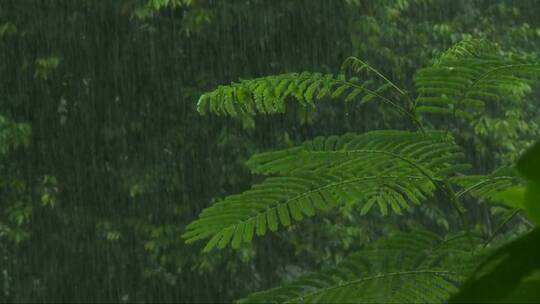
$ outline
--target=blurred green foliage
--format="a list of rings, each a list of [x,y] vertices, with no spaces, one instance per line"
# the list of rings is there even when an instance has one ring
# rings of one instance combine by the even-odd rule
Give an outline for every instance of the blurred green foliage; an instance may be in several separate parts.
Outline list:
[[[507,303],[535,303],[540,301],[540,296],[537,289],[540,284],[540,262],[539,258],[540,250],[540,229],[535,229],[499,249],[479,265],[470,279],[464,285],[458,294],[451,299],[451,303],[471,302],[480,303],[494,302]],[[519,159],[517,166],[520,173],[528,179],[529,183],[526,188],[518,191],[526,193],[514,194],[519,190],[506,191],[502,198],[511,205],[519,205],[538,224],[540,219],[540,141],[533,146]]]

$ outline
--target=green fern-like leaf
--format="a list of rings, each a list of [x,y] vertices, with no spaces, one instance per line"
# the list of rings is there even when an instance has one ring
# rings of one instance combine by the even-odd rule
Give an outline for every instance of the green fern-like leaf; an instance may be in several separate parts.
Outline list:
[[[361,171],[372,171],[389,169],[395,172],[401,170],[412,170],[433,178],[445,177],[448,173],[458,171],[465,168],[460,162],[463,155],[460,149],[454,142],[452,137],[447,133],[435,131],[425,132],[415,132],[387,130],[369,132],[361,135],[347,134],[342,136],[318,137],[311,141],[305,142],[302,146],[285,150],[262,153],[254,155],[247,163],[252,172],[262,174],[285,174],[297,171],[313,170],[332,167],[340,170]],[[370,168],[377,165],[377,168]]]
[[[220,86],[216,90],[202,95],[198,102],[197,109],[202,114],[210,112],[220,115],[230,115],[228,116],[282,113],[285,111],[287,99],[293,99],[304,106],[314,106],[316,101],[327,98],[342,98],[349,102],[367,96],[380,97],[385,103],[395,104],[381,95],[381,88],[374,87],[371,81],[360,82],[357,78],[346,79],[343,75],[337,76],[327,74],[303,72],[303,73],[291,73],[264,77],[237,82],[227,86]]]
[[[419,70],[415,79],[418,96],[416,100],[417,105],[416,109],[417,113],[440,114],[447,114],[473,120],[485,107],[489,103],[497,103],[502,101],[504,96],[518,92],[523,92],[530,89],[531,80],[540,74],[540,63],[498,56],[498,50],[496,46],[483,40],[466,40],[456,45],[442,55],[433,66]]]
[[[392,197],[391,190],[384,192],[379,190],[384,183],[400,185],[405,188],[423,178],[419,176],[409,176],[408,180],[399,175],[389,176],[359,176],[346,173],[329,173],[317,172],[317,174],[306,174],[299,173],[284,177],[271,177],[246,192],[228,197],[201,212],[199,219],[187,226],[187,230],[184,236],[188,243],[211,237],[205,248],[206,252],[216,247],[223,248],[228,244],[232,242],[233,247],[238,247],[242,241],[252,241],[244,235],[252,235],[251,230],[246,234],[245,229],[253,229],[257,227],[257,235],[264,235],[268,230],[275,231],[281,226],[289,226],[295,221],[300,221],[306,216],[313,216],[317,210],[324,211],[335,206],[354,202],[363,198],[376,195]],[[390,199],[378,198],[382,214],[388,213],[387,203]],[[395,200],[391,203],[393,210],[397,213],[401,211],[401,206]],[[418,189],[420,197],[426,195]],[[422,189],[427,192],[433,189]]]
[[[255,227],[257,235],[263,236],[268,230],[275,231],[281,226],[286,227],[316,213],[338,206],[349,205],[360,205],[360,214],[366,214],[376,206],[384,216],[391,212],[399,214],[411,208],[410,203],[419,204],[432,194],[441,180],[463,167],[458,164],[462,154],[456,147],[451,138],[439,132],[421,133],[414,133],[403,131],[377,131],[359,135],[350,134],[340,137],[318,138],[299,147],[282,151],[266,153],[254,156],[248,163],[254,172],[266,174],[278,173],[282,176],[270,177],[243,193],[230,196],[201,212],[199,219],[188,225],[184,238],[189,242],[210,238],[204,250],[208,251],[216,247],[222,248],[230,243],[237,248],[241,242],[250,242]]]
[[[249,295],[238,302],[243,303],[384,303],[441,303],[449,298],[452,293],[456,292],[459,285],[476,265],[478,257],[475,253],[477,246],[481,243],[480,239],[458,235],[444,239],[425,231],[416,231],[412,232],[404,232],[379,240],[363,250],[352,254],[337,266],[323,269],[317,272],[304,275],[279,287]]]
[[[458,198],[466,194],[469,194],[477,198],[491,199],[494,194],[514,186],[517,184],[517,176],[509,174],[511,172],[496,172],[489,175],[472,175],[451,177],[449,181],[461,187],[463,190],[456,194]]]
[[[473,58],[485,56],[487,55],[492,56],[497,56],[499,51],[497,46],[493,43],[485,39],[465,39],[455,44],[448,49],[439,56],[435,61],[434,65],[438,66],[440,65],[444,65],[447,61],[451,61],[460,58]]]

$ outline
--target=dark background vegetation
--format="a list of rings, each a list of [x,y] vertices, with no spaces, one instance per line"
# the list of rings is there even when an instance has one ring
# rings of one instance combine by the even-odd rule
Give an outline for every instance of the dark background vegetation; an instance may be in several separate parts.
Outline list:
[[[196,114],[195,107],[200,94],[218,85],[244,78],[303,70],[335,73],[344,59],[352,55],[366,61],[412,92],[414,70],[427,65],[442,51],[466,37],[487,38],[516,53],[536,58],[540,43],[540,6],[537,1],[349,0],[146,0],[1,0],[0,5],[0,302],[112,301],[137,302],[227,302],[315,267],[339,261],[344,255],[386,232],[411,223],[375,216],[360,219],[345,213],[331,221],[315,219],[306,222],[301,232],[291,228],[286,239],[281,232],[236,251],[228,250],[201,255],[201,245],[187,246],[180,237],[184,227],[213,200],[247,188],[253,179],[242,165],[251,153],[277,147],[286,147],[313,136],[390,127],[383,113],[374,105],[362,109],[340,105],[328,106],[317,112],[297,109],[285,115],[241,122]],[[513,161],[538,132],[538,119],[526,119],[539,110],[525,106],[501,114],[507,123],[494,119],[461,132],[459,140],[464,143],[469,156],[486,171]],[[432,217],[432,229],[452,230],[452,223],[432,210],[423,210]],[[482,140],[473,140],[472,134],[481,135]],[[479,210],[472,216],[484,216]]]

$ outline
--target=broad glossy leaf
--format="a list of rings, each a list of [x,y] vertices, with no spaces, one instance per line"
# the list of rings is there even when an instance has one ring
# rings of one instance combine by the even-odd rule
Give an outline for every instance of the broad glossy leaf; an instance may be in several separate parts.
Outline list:
[[[519,160],[517,165],[519,172],[529,179],[533,181],[540,182],[540,141],[528,150],[525,153]]]
[[[450,303],[484,303],[503,302],[508,297],[512,296],[520,286],[522,281],[536,271],[540,269],[540,229],[536,228],[531,232],[524,236],[499,249],[487,259],[476,269],[475,273],[462,287],[459,293],[450,299]],[[535,292],[528,294],[520,294],[520,298],[530,303],[538,303],[540,300],[540,293]]]

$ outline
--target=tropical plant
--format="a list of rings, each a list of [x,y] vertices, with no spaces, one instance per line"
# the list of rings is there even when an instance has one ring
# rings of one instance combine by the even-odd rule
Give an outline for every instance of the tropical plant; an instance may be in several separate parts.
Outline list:
[[[334,265],[381,237],[420,225],[442,236],[460,229],[460,219],[441,190],[417,205],[407,199],[411,211],[400,217],[388,206],[388,216],[381,216],[377,202],[363,217],[355,204],[320,212],[286,228],[242,244],[239,249],[227,248],[200,255],[201,242],[188,246],[178,237],[208,202],[239,192],[264,178],[257,174],[253,177],[243,163],[256,152],[290,148],[315,137],[385,129],[416,131],[415,123],[376,101],[343,103],[345,93],[334,102],[315,101],[316,108],[288,102],[285,114],[238,117],[242,123],[226,117],[198,116],[194,100],[217,84],[225,84],[239,76],[245,79],[296,71],[334,73],[348,54],[363,59],[415,98],[414,75],[418,68],[426,66],[449,46],[467,37],[486,37],[513,53],[537,58],[540,45],[539,1],[353,0],[308,0],[286,1],[245,0],[225,1],[203,0],[32,1],[0,0],[0,67],[1,73],[0,114],[12,123],[0,124],[0,135],[9,134],[7,143],[26,133],[12,127],[23,122],[31,132],[27,142],[0,153],[0,302],[226,302],[246,296],[251,291],[267,289],[325,265]],[[424,129],[448,129],[465,153],[465,160],[475,166],[467,174],[451,177],[457,193],[473,186],[460,197],[470,229],[495,242],[517,236],[530,226],[519,212],[487,203],[496,189],[521,180],[510,171],[495,170],[501,163],[512,164],[521,150],[540,135],[540,108],[512,93],[499,103],[487,103],[490,116],[484,115],[467,126],[464,120],[447,115],[422,117]],[[357,76],[375,90],[385,81],[368,69],[357,75],[346,65],[348,76]],[[389,88],[380,94],[392,101],[404,101],[396,90]],[[537,101],[540,91],[533,85],[526,100]],[[494,183],[488,188],[485,172]]]
[[[376,208],[383,216],[392,213],[400,215],[429,199],[450,202],[463,221],[462,231],[468,236],[467,250],[451,242],[441,242],[436,236],[425,233],[413,232],[380,240],[348,258],[338,266],[303,276],[280,287],[251,295],[245,301],[278,302],[443,302],[454,292],[472,268],[473,263],[464,263],[481,251],[466,223],[462,198],[467,194],[486,197],[512,185],[515,177],[491,175],[466,177],[468,166],[459,147],[450,133],[436,130],[426,114],[443,114],[472,121],[483,115],[506,95],[519,93],[540,70],[540,64],[522,59],[498,57],[493,44],[483,40],[466,40],[454,46],[440,56],[433,66],[419,70],[416,77],[416,99],[412,97],[371,66],[356,58],[347,58],[338,76],[306,72],[263,77],[231,84],[202,95],[198,103],[199,112],[244,117],[261,113],[266,114],[283,113],[292,99],[304,107],[315,106],[318,101],[341,98],[350,103],[359,99],[361,103],[378,101],[388,105],[410,121],[415,130],[383,130],[316,138],[297,147],[278,151],[255,154],[246,164],[252,172],[268,177],[247,191],[227,197],[202,211],[198,219],[188,225],[183,237],[190,243],[209,238],[204,251],[225,247],[229,244],[236,248],[258,236],[292,225],[308,217],[342,206],[351,206],[364,215]],[[364,72],[372,77],[367,82],[346,75],[348,67],[355,73]]]

